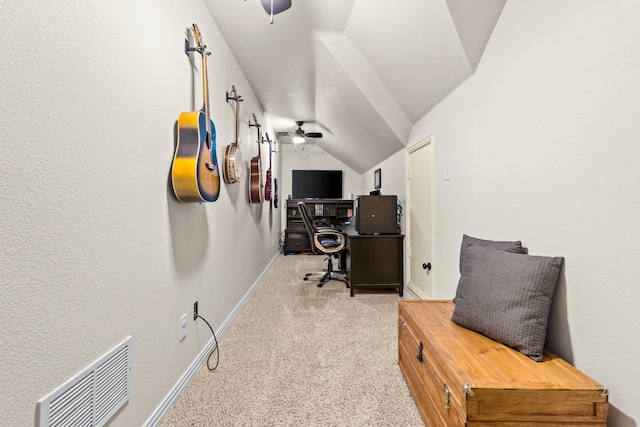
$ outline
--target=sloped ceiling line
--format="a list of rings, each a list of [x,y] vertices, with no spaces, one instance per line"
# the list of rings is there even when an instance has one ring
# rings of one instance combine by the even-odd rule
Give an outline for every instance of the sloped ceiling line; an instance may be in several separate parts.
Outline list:
[[[405,146],[413,125],[475,71],[506,0],[405,0],[391,3],[386,0],[308,0],[296,2],[271,25],[258,0],[225,2],[204,0],[275,130],[293,131],[296,119],[305,121],[305,132],[324,131],[314,128],[316,122],[331,130],[322,138],[315,141],[318,146],[361,174]],[[281,138],[280,143],[290,142]]]

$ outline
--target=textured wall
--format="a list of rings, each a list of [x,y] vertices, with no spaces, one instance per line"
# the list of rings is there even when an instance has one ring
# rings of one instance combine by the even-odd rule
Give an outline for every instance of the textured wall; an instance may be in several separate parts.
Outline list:
[[[362,175],[361,180],[361,194],[369,194],[369,192],[374,190],[374,173],[379,167],[381,170],[381,186],[380,190],[382,195],[397,195],[400,200],[406,200],[406,153],[404,149],[396,153]]]
[[[349,193],[355,194],[360,194],[360,175],[341,162],[331,155],[314,145],[298,146],[297,147],[292,144],[285,144],[280,146],[280,150],[282,158],[282,179],[278,181],[281,189],[281,198],[284,202],[281,206],[282,210],[286,210],[286,198],[292,193],[292,170],[343,170],[343,198],[348,198]],[[286,229],[286,216],[282,214],[282,229]]]
[[[192,311],[192,303],[198,299],[201,313],[217,329],[275,255],[280,228],[280,213],[268,204],[248,206],[248,172],[240,184],[222,187],[219,201],[209,204],[181,204],[174,199],[169,181],[174,145],[174,127],[180,112],[202,108],[200,58],[195,59],[195,72],[182,48],[187,28],[196,21],[212,54],[209,63],[212,118],[217,128],[218,160],[235,135],[233,107],[225,102],[224,94],[234,83],[243,97],[240,146],[246,161],[257,153],[256,135],[245,126],[253,112],[264,122],[258,102],[204,5],[198,0],[45,2],[39,0],[25,3],[5,2],[0,3],[0,218],[0,285],[1,301],[0,425],[32,425],[38,400],[128,336],[133,335],[133,398],[117,417],[113,426],[142,425],[211,338],[210,330],[201,322],[189,322],[187,339],[178,342],[179,316]],[[263,157],[263,171],[269,165]]]
[[[640,293],[637,281],[637,243],[640,238],[640,175],[638,171],[640,126],[638,118],[640,107],[640,5],[635,1],[539,1],[509,0],[474,75],[414,126],[409,145],[433,133],[437,142],[437,235],[436,298],[452,298],[457,287],[459,250],[462,233],[490,239],[521,239],[531,254],[564,256],[567,263],[556,295],[550,323],[548,346],[610,389],[610,426],[635,427],[640,421],[637,356],[640,346],[637,324]],[[443,181],[444,164],[451,164],[451,181]]]

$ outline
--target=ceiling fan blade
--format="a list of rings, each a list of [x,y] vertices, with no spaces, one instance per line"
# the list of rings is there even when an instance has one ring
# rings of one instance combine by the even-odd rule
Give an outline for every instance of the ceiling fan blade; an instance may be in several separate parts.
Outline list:
[[[267,14],[271,15],[271,5],[273,1],[273,14],[275,15],[280,13],[290,8],[292,4],[290,0],[264,0],[260,0],[262,5],[265,10]]]
[[[321,138],[323,136],[322,133],[318,132],[308,132],[310,133],[305,133],[305,136],[311,138]]]

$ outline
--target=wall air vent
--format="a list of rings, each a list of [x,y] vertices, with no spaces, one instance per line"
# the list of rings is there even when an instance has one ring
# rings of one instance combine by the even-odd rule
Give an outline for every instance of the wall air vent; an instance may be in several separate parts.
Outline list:
[[[277,135],[281,144],[290,145],[294,144],[293,138],[296,134],[295,131],[276,131],[276,135]],[[307,138],[304,145],[315,145],[316,138]]]
[[[38,427],[67,427],[76,426],[97,427],[104,426],[109,420],[130,398],[130,376],[132,360],[132,338],[131,336],[38,402]]]

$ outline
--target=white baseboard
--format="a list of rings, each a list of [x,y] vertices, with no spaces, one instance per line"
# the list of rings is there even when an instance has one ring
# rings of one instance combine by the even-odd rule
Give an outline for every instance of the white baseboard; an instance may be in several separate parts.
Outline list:
[[[406,294],[408,290],[409,292],[413,297],[414,298],[411,298],[407,296],[404,297],[407,299],[422,299],[424,300],[433,299],[416,287],[413,283],[409,283],[405,288],[404,293]]]
[[[181,393],[184,388],[209,354],[214,349],[215,341],[212,337],[166,396],[143,425],[146,427],[153,427],[157,426]],[[278,256],[281,253],[278,251],[248,291],[239,302],[216,332],[216,336],[219,340],[222,336],[224,332],[231,323],[239,311],[241,309]]]
[[[407,287],[405,287],[403,291],[403,299],[413,300],[417,299],[421,299]]]

